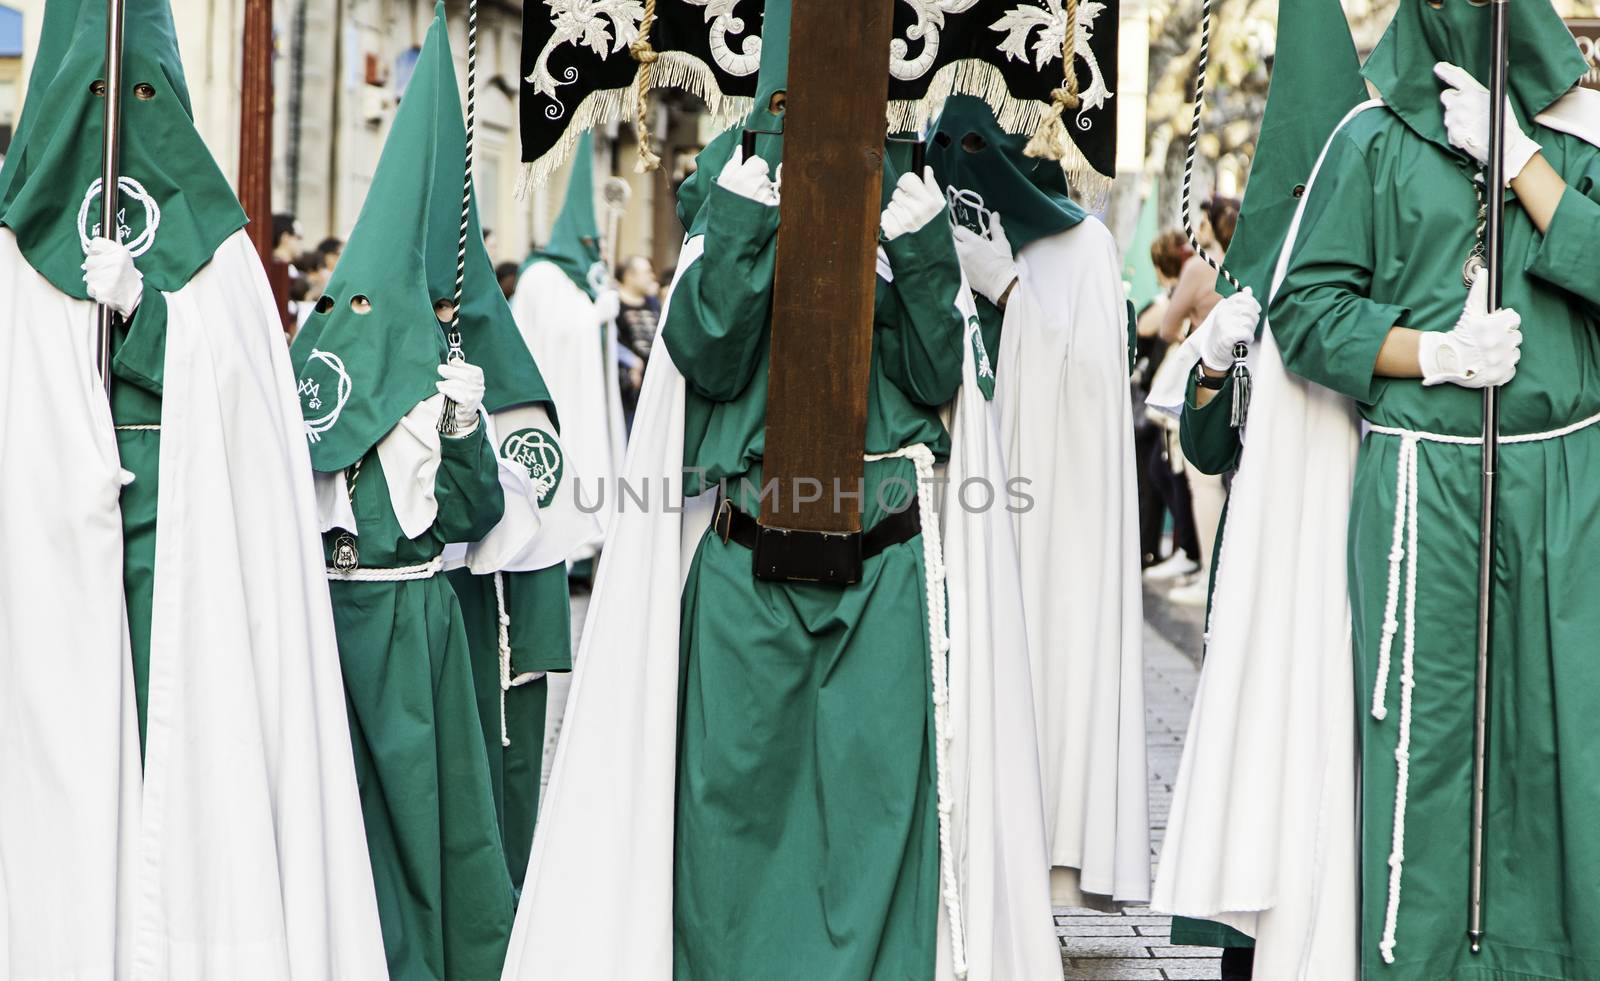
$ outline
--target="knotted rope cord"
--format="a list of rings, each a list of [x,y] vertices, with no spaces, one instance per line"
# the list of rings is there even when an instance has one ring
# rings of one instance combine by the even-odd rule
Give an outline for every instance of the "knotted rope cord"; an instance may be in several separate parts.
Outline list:
[[[1024,150],[1026,157],[1059,160],[1066,157],[1070,147],[1070,141],[1062,118],[1066,110],[1078,108],[1081,104],[1076,66],[1076,51],[1078,32],[1078,0],[1066,0],[1063,29],[1063,84],[1051,92],[1051,105]]]
[[[465,145],[463,186],[452,316],[447,335],[449,361],[464,361],[460,322],[474,181],[474,163],[478,30],[478,0],[468,0],[467,31],[467,81],[465,119]],[[446,398],[438,430],[445,435],[453,435],[457,432],[456,405],[453,400]]]
[[[1209,57],[1212,0],[1202,0],[1202,19],[1192,119],[1187,143],[1181,191],[1181,218],[1184,231],[1194,251],[1238,292],[1244,288],[1235,277],[1223,268],[1200,244],[1193,228],[1192,203],[1192,190],[1194,167],[1200,134]],[[1246,362],[1248,347],[1239,343],[1234,349],[1233,390],[1230,423],[1233,428],[1242,428],[1246,420],[1250,395],[1250,378]]]
[[[636,173],[652,172],[658,169],[661,161],[653,149],[651,133],[648,122],[649,97],[652,81],[652,67],[659,57],[649,39],[656,17],[656,0],[646,0],[637,38],[629,46],[630,54],[639,64],[635,82],[636,88],[636,103],[635,122],[638,158],[635,168]]]
[[[933,500],[935,458],[927,445],[919,443],[889,453],[865,455],[866,462],[899,458],[911,460],[917,476],[917,501],[921,521],[924,556],[928,632],[931,660],[930,668],[935,736],[935,771],[942,892],[950,923],[952,962],[956,977],[965,978],[968,969],[963,920],[951,831],[952,797],[949,780],[948,745],[950,741],[949,718],[948,656],[951,645],[947,627],[946,602],[946,575],[938,515]]]

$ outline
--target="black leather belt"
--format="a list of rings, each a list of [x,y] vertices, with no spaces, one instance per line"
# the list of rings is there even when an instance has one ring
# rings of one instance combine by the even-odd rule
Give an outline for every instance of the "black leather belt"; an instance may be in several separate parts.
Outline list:
[[[757,519],[734,506],[731,500],[724,498],[719,501],[712,529],[723,542],[736,543],[754,552],[755,578],[770,581],[820,582],[847,585],[860,581],[861,563],[895,545],[910,541],[921,532],[920,512],[914,503],[903,511],[893,512],[862,533],[840,534],[799,531],[763,527]]]

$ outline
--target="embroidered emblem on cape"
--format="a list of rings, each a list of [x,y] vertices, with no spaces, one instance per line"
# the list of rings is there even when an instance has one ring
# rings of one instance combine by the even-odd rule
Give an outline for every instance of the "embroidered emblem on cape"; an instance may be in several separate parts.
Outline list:
[[[975,191],[947,185],[946,192],[952,222],[988,238],[992,212],[986,208],[983,196]]]
[[[320,441],[321,435],[331,429],[337,422],[352,393],[353,383],[341,359],[333,354],[314,349],[307,362],[305,373],[298,381],[297,392],[300,399],[307,438],[312,444]]]
[[[338,536],[335,541],[333,553],[333,568],[342,573],[347,573],[359,568],[359,555],[355,539],[350,534],[346,533]]]
[[[159,205],[140,182],[130,177],[122,176],[117,181],[122,204],[117,215],[117,240],[126,245],[131,255],[137,257],[144,254],[153,246],[161,217]],[[103,235],[99,219],[89,224],[91,210],[98,216],[99,210],[96,204],[101,195],[103,180],[97,177],[90,185],[81,203],[77,218],[77,226],[82,250],[87,254],[91,239]],[[143,208],[143,222],[136,228],[128,213],[128,201],[136,202]]]
[[[593,263],[586,274],[586,279],[592,289],[597,293],[607,288],[610,283],[610,271],[604,260]]]
[[[973,352],[978,384],[986,400],[992,400],[994,396],[996,377],[981,333],[979,317],[974,316],[968,318],[967,333]]]
[[[513,433],[503,441],[500,452],[502,457],[524,467],[540,492],[538,504],[543,509],[553,500],[564,471],[564,459],[559,443],[551,433],[535,428],[526,428]]]

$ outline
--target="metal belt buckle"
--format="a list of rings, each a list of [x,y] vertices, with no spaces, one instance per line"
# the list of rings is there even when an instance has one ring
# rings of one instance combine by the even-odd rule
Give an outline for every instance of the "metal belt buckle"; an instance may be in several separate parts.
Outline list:
[[[831,533],[773,528],[762,525],[759,530],[753,558],[755,576],[758,580],[774,582],[803,582],[847,586],[861,582],[864,562],[862,533]]]
[[[713,529],[724,544],[728,543],[731,537],[733,514],[734,509],[730,498],[723,498],[719,503],[713,522]]]

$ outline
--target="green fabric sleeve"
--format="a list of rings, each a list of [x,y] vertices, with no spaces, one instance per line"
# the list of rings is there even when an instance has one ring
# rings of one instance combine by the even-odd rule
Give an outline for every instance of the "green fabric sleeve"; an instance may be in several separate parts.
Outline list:
[[[139,305],[126,324],[126,336],[113,361],[113,373],[116,377],[132,383],[156,396],[162,395],[167,319],[167,307],[164,293],[145,283]]]
[[[1570,186],[1565,190],[1548,227],[1531,252],[1526,268],[1528,274],[1569,292],[1584,301],[1592,317],[1600,313],[1600,276],[1595,275],[1596,257],[1600,255],[1600,205],[1592,196],[1597,189],[1593,176],[1585,176],[1580,183],[1583,191]]]
[[[441,461],[436,480],[437,517],[432,532],[445,542],[475,542],[487,535],[503,517],[505,501],[499,482],[495,456],[481,425],[467,437],[441,437]]]
[[[1236,469],[1242,445],[1237,430],[1231,424],[1231,408],[1234,381],[1230,371],[1222,387],[1204,407],[1198,406],[1196,398],[1197,385],[1194,375],[1190,374],[1180,425],[1180,443],[1186,459],[1202,473],[1216,475]]]
[[[1368,296],[1374,267],[1374,204],[1377,188],[1362,150],[1343,132],[1334,137],[1307,201],[1287,275],[1269,304],[1269,320],[1289,370],[1366,404],[1374,400],[1376,389],[1374,371],[1378,353],[1392,328],[1410,318],[1407,308],[1379,302]]]
[[[742,197],[715,184],[697,221],[695,233],[705,235],[704,254],[688,268],[672,295],[671,314],[662,330],[662,338],[691,389],[713,401],[732,401],[745,389],[757,369],[770,312],[779,210]]]
[[[917,231],[903,234],[883,245],[895,277],[888,287],[898,303],[878,303],[877,311],[879,344],[885,375],[913,400],[925,406],[940,406],[952,399],[962,382],[964,321],[955,303],[962,278],[948,223],[935,218]]]

